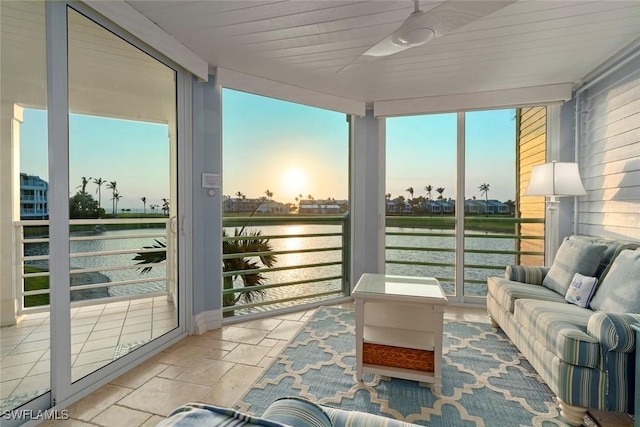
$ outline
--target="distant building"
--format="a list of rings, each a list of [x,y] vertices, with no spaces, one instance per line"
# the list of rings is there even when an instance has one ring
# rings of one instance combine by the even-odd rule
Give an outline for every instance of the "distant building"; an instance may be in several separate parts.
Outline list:
[[[285,214],[289,213],[289,207],[282,203],[271,200],[266,200],[266,198],[237,198],[225,196],[223,202],[223,208],[224,212],[237,212],[248,213],[255,212],[262,213]]]
[[[465,213],[476,214],[510,214],[511,210],[510,206],[504,203],[497,200],[475,200],[469,199],[465,201]]]
[[[48,219],[48,183],[39,177],[20,172],[20,216],[21,220],[27,220]]]
[[[289,213],[289,207],[282,203],[271,200],[267,200],[260,204],[257,209],[257,212],[263,213],[284,214]]]
[[[466,214],[496,214],[505,215],[513,213],[511,206],[497,200],[480,200],[468,199],[464,201],[464,209]],[[455,200],[442,198],[444,199],[426,200],[420,203],[417,207],[415,213],[440,214],[455,214]],[[398,198],[391,200],[386,200],[386,214],[409,214],[413,212],[410,204],[402,198]]]
[[[403,214],[412,212],[410,204],[403,198],[399,198],[401,197],[391,200],[386,200],[386,213],[395,214]]]
[[[300,200],[298,207],[298,214],[338,214],[346,212],[348,209],[348,200],[336,200],[332,199],[320,200],[310,199],[308,200]]]

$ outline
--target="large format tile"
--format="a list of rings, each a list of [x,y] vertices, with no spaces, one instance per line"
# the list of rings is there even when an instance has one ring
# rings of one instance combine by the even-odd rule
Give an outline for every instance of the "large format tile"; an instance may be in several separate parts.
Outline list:
[[[164,416],[166,416],[175,408],[186,403],[199,400],[210,388],[201,385],[156,377],[152,379],[120,400],[118,404],[123,406]]]
[[[249,329],[235,326],[231,326],[227,327],[223,327],[219,337],[221,340],[249,344],[257,344],[263,339],[267,336],[268,332],[263,330]]]
[[[227,354],[222,360],[247,365],[258,365],[262,359],[266,356],[271,349],[270,347],[264,347],[246,344],[240,344]]]
[[[131,388],[138,388],[158,374],[166,370],[170,365],[163,364],[144,362],[126,373],[120,376],[110,383],[113,384]]]
[[[244,393],[260,376],[263,372],[263,368],[257,367],[239,365],[235,365],[231,370],[218,380],[214,387],[198,400],[201,402],[219,406],[231,407],[241,398]]]
[[[103,426],[108,427],[117,426],[136,427],[140,426],[148,420],[151,416],[151,414],[117,405],[113,405],[92,419],[91,422]]]
[[[293,338],[304,324],[304,322],[287,320],[285,320],[280,324],[272,331],[267,335],[267,338],[283,340],[289,341]]]
[[[218,381],[230,370],[234,367],[234,363],[227,361],[208,359],[204,359],[189,367],[175,378],[176,380],[208,386],[214,386],[218,387]]]
[[[89,421],[103,411],[120,400],[128,394],[132,392],[132,389],[110,384],[107,384],[69,407],[69,413],[71,417],[80,420]]]

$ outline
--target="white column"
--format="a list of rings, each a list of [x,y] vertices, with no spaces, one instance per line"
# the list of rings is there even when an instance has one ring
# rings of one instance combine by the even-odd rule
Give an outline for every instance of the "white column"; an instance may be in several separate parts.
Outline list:
[[[364,117],[353,117],[351,129],[351,210],[351,277],[350,281],[352,290],[362,273],[384,273],[385,267],[385,142],[386,131],[385,119],[374,117],[373,112],[369,109]]]
[[[0,326],[8,326],[16,323],[16,293],[16,288],[20,283],[20,272],[16,270],[18,264],[15,251],[16,245],[14,222],[20,219],[20,202],[19,170],[20,160],[19,155],[20,125],[23,120],[23,108],[11,102],[3,101],[1,109],[0,127],[1,131],[0,138]]]

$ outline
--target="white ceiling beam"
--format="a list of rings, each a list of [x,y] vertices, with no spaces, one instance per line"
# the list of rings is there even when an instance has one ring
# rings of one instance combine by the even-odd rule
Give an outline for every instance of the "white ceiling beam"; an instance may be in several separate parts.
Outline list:
[[[208,63],[179,42],[134,8],[122,0],[105,1],[101,0],[83,0],[84,3],[102,15],[172,60],[202,80],[207,82],[208,76]]]
[[[365,104],[364,102],[325,93],[260,77],[223,68],[217,67],[215,71],[217,82],[220,86],[254,94],[334,111],[360,116],[364,116],[365,112]]]
[[[386,117],[464,111],[486,109],[509,108],[538,105],[544,105],[561,102],[571,99],[572,82],[558,84],[530,87],[471,93],[458,94],[380,101],[374,102],[374,116],[379,117]]]

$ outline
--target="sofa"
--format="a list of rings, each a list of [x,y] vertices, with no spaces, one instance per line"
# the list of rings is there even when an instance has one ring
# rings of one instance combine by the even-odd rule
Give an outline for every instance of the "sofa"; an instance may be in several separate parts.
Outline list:
[[[545,267],[521,266],[507,266],[504,277],[488,277],[487,307],[493,326],[501,328],[532,365],[557,397],[562,416],[569,425],[581,425],[588,408],[627,413],[634,413],[635,334],[631,326],[640,322],[640,243],[613,240],[590,236],[574,235],[564,239],[551,266]]]
[[[415,425],[374,414],[345,410],[315,403],[303,398],[291,396],[278,399],[271,403],[262,415],[258,417],[240,412],[233,409],[198,403],[189,403],[181,406],[172,411],[167,418],[159,423],[157,427],[185,427],[218,426],[231,427],[252,426],[275,427],[399,427],[415,427]]]

